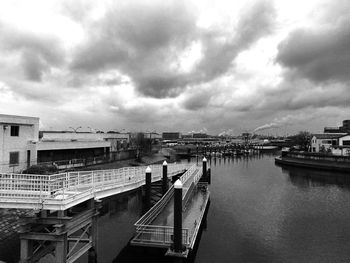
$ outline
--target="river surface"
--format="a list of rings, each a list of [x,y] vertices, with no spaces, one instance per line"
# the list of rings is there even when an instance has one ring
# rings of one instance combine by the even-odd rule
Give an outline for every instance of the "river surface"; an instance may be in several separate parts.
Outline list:
[[[312,263],[333,262],[350,262],[350,184],[346,174],[327,172],[274,165],[275,153],[238,158],[215,158],[210,160],[211,174],[211,183],[210,187],[211,199],[205,225],[199,241],[197,250],[188,262],[202,263],[223,262],[265,263],[284,262]],[[141,190],[104,200],[99,221],[98,263],[111,262],[171,262],[158,252],[132,248],[126,245],[134,233],[133,225],[142,214],[142,200]],[[78,262],[87,262],[87,256],[81,258]]]

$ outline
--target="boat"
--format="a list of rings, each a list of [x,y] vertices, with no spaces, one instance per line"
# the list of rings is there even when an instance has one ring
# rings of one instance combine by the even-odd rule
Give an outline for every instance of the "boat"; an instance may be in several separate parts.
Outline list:
[[[263,145],[259,146],[254,146],[253,148],[257,150],[266,151],[270,151],[279,149],[278,148],[278,146],[270,145]]]
[[[350,172],[350,156],[343,156],[335,155],[320,153],[315,153],[299,151],[288,152],[286,151],[282,151],[282,155],[275,158],[275,163],[285,165],[295,166],[307,168],[317,169],[333,171],[337,171]]]

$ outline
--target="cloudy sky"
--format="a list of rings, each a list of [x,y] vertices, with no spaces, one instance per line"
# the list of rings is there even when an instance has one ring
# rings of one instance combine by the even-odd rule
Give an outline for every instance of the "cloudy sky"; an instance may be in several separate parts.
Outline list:
[[[320,131],[326,126],[338,126],[343,119],[350,119],[350,0],[321,0],[229,1],[217,0],[213,1],[117,0],[15,1],[0,1],[0,113],[40,117],[42,129],[63,129],[80,126],[106,130],[117,129],[152,131],[178,130],[183,132],[205,130],[212,134],[229,131],[235,134],[260,128],[266,132],[284,134],[301,130]]]

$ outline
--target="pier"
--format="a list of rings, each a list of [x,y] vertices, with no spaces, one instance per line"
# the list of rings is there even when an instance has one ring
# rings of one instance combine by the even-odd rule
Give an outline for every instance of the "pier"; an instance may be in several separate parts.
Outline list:
[[[203,175],[207,173],[206,162],[206,158],[202,166],[193,164],[175,183],[165,194],[162,199],[135,223],[136,231],[136,236],[132,239],[131,244],[137,246],[151,247],[168,248],[167,256],[187,257],[188,253],[193,249],[199,229],[209,200],[210,193],[208,189],[208,182],[199,182]],[[178,248],[176,248],[176,232],[178,227],[180,230],[180,243]],[[181,190],[177,201],[177,192]],[[177,220],[180,221],[180,226],[177,225]]]
[[[98,239],[97,222],[101,199],[118,194],[138,189],[143,188],[145,193],[145,204],[148,211],[136,224],[153,222],[157,225],[160,219],[165,222],[163,226],[171,224],[171,219],[165,220],[173,204],[172,197],[174,193],[174,186],[169,187],[169,179],[178,178],[183,182],[183,187],[184,221],[184,228],[183,232],[187,233],[183,240],[186,248],[191,248],[195,239],[194,233],[198,232],[198,225],[191,229],[188,222],[198,223],[201,219],[202,214],[198,217],[198,208],[201,212],[209,197],[205,183],[199,183],[203,173],[199,166],[195,164],[167,164],[165,161],[163,165],[156,165],[124,168],[109,170],[87,171],[78,171],[48,175],[18,174],[5,173],[0,175],[0,208],[29,209],[36,212],[34,216],[28,216],[21,219],[21,228],[20,241],[21,245],[20,262],[34,262],[49,253],[53,254],[57,263],[74,262],[83,254],[88,253],[89,263],[95,263],[98,253],[96,244]],[[151,193],[152,183],[162,181],[162,188],[163,197],[151,209]],[[172,246],[171,230],[167,230],[167,245]],[[146,227],[142,227],[143,232],[138,227],[136,233],[136,241],[141,232],[145,234]],[[153,229],[157,228],[154,224]]]

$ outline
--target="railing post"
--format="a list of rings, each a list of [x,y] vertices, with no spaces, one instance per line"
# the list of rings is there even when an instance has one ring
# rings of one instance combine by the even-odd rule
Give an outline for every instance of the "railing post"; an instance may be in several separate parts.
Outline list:
[[[176,253],[180,252],[180,254],[183,250],[182,243],[182,189],[183,185],[179,179],[175,182],[174,187],[174,252]]]
[[[163,162],[162,179],[162,193],[163,195],[167,192],[168,188],[168,175],[167,177],[168,171],[167,173],[168,169],[167,162],[165,161]]]
[[[149,210],[151,205],[150,201],[151,197],[151,179],[152,177],[151,173],[152,171],[150,167],[148,166],[145,171],[145,182],[146,180],[145,187],[146,187],[145,194],[145,203],[146,211],[148,211]]]
[[[47,189],[50,196],[50,198],[52,194],[51,189],[51,175],[47,175],[46,179],[47,181]]]

